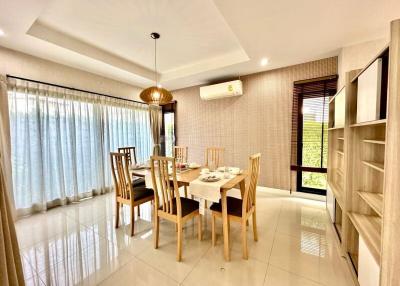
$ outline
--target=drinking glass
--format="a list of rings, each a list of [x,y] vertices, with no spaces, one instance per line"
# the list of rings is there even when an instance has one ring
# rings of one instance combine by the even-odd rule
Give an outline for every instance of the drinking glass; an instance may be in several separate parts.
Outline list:
[[[214,160],[211,160],[209,164],[209,166],[210,172],[214,172],[215,170],[215,165],[216,165]]]

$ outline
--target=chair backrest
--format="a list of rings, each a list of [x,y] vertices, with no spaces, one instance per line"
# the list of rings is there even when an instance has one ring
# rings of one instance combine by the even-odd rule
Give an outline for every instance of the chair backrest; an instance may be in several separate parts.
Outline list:
[[[256,192],[258,180],[260,169],[260,161],[261,153],[258,153],[251,156],[250,155],[249,162],[249,180],[248,185],[245,191],[243,199],[242,211],[242,215],[243,215],[254,206],[255,206],[256,202]]]
[[[186,146],[174,146],[174,155],[176,162],[181,163],[187,163],[188,151],[188,147]]]
[[[132,183],[131,183],[129,171],[128,156],[123,153],[119,153],[110,152],[111,170],[114,183],[115,191],[117,197],[121,197],[124,199],[129,199],[133,201]]]
[[[222,166],[225,148],[217,147],[208,147],[207,149],[206,147],[205,158],[205,166],[210,166],[208,165],[212,162],[214,162],[216,168]]]
[[[128,161],[128,166],[137,164],[136,151],[136,147],[120,147],[117,152],[126,154]]]
[[[176,162],[175,158],[156,156],[152,156],[150,161],[153,186],[155,203],[155,208],[157,209],[161,206],[163,211],[171,215],[177,215],[178,217],[182,216],[181,204],[179,190],[176,175]],[[176,204],[177,213],[173,214],[173,205],[174,199]],[[173,173],[169,174],[169,166],[173,167],[172,168],[172,172]]]

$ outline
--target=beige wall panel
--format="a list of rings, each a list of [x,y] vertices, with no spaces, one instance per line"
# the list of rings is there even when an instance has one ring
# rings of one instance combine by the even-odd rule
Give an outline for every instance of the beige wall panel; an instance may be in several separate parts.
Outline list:
[[[262,152],[261,166],[260,185],[270,187],[289,190],[291,182],[290,163],[291,119],[293,82],[295,81],[337,74],[337,57],[321,60],[279,69],[250,75],[242,77],[243,83],[244,95],[239,97],[208,101],[204,101],[200,99],[198,86],[177,90],[172,93],[177,101],[177,127],[178,145],[189,145],[189,161],[204,162],[204,149],[209,146],[220,146],[226,148],[225,157],[226,165],[234,165],[246,169],[250,153]]]

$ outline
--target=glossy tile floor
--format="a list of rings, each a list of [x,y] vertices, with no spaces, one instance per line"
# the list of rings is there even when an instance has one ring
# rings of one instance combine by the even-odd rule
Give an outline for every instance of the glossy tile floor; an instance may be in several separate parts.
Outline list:
[[[167,221],[161,222],[160,245],[158,250],[153,249],[150,204],[141,207],[141,216],[135,223],[135,237],[129,237],[129,209],[125,206],[122,211],[122,224],[118,230],[114,228],[115,211],[113,194],[104,195],[75,204],[50,210],[46,213],[19,220],[16,225],[27,285],[156,285],[228,285],[311,286],[322,285],[329,286],[354,285],[344,259],[340,257],[332,228],[328,221],[324,203],[291,197],[282,197],[264,192],[258,192],[257,211],[259,238],[257,243],[253,241],[252,232],[248,230],[249,252],[249,261],[242,260],[239,223],[231,223],[231,251],[232,261],[227,263],[223,260],[222,230],[221,221],[217,220],[217,246],[212,248],[210,237],[210,213],[205,214],[203,225],[203,241],[197,241],[197,227],[190,220],[184,230],[183,259],[181,263],[176,262],[176,238],[175,227]]]

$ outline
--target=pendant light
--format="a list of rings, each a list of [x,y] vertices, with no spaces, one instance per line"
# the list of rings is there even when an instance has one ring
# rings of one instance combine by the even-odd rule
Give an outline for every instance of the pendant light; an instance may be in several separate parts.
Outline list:
[[[140,98],[145,102],[152,105],[162,105],[170,102],[173,98],[172,94],[167,90],[163,88],[158,85],[157,60],[157,44],[156,46],[157,40],[160,38],[160,34],[156,33],[151,33],[151,38],[154,39],[155,45],[155,86],[152,86],[143,90],[140,94]]]

